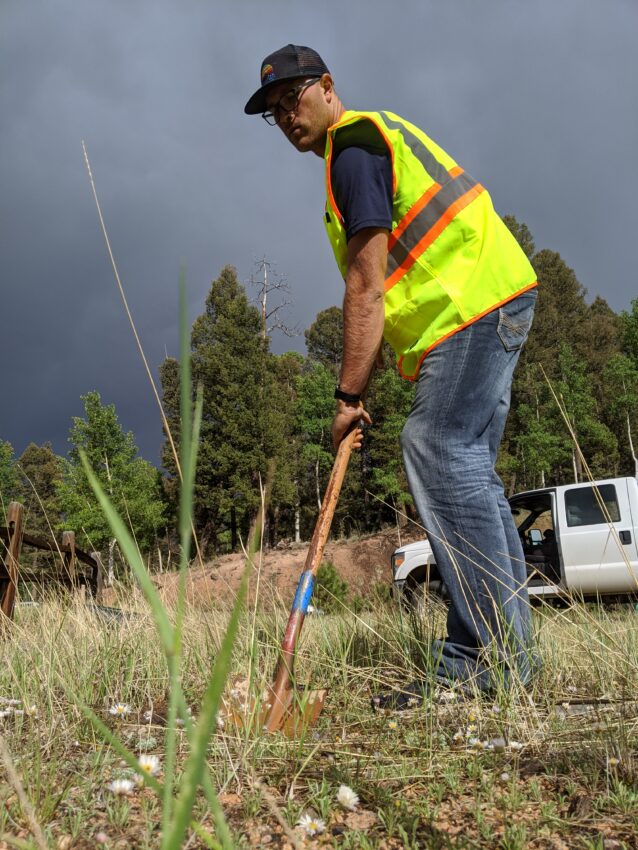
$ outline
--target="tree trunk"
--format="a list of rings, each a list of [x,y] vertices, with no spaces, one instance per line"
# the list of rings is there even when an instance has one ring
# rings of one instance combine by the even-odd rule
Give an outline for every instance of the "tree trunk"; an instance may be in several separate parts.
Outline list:
[[[635,470],[635,475],[638,479],[638,458],[635,452],[632,437],[630,421],[629,413],[627,410],[627,430],[630,449],[632,457],[634,462]]]
[[[236,549],[238,544],[237,523],[236,509],[234,505],[233,505],[230,512],[231,518],[231,550],[234,552]]]
[[[315,472],[316,494],[318,510],[321,511],[322,505],[320,484],[319,471],[319,459],[317,458],[315,466]]]
[[[108,548],[108,560],[107,583],[108,586],[112,586],[114,581],[114,555],[115,547],[117,542],[115,538],[113,538],[109,541]]]
[[[299,489],[298,482],[296,479],[294,483],[295,484],[296,500],[294,508],[294,537],[295,543],[301,543],[300,530],[300,510]]]

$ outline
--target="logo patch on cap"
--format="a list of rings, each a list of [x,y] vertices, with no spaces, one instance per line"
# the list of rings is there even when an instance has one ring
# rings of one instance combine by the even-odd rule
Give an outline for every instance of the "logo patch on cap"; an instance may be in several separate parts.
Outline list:
[[[275,78],[274,70],[272,64],[263,64],[261,71],[261,78],[262,84],[270,81]]]

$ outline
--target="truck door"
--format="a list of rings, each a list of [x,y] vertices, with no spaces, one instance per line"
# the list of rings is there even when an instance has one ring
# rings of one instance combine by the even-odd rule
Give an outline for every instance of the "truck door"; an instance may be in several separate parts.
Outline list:
[[[603,511],[593,485],[576,485],[562,490],[558,505],[560,544],[563,561],[564,577],[567,587],[588,594],[599,594],[638,591],[638,550],[631,518],[627,480],[617,479],[611,482],[601,482],[596,487],[605,507]]]

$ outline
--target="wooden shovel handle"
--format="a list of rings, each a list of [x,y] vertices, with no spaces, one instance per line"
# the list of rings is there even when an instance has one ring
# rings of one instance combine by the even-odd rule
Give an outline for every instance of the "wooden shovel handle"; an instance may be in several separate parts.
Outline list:
[[[319,568],[339,497],[357,431],[360,426],[357,422],[344,436],[339,445],[328,484],[325,491],[321,509],[317,520],[305,562],[304,571],[310,571],[314,577]]]
[[[264,721],[264,730],[272,732],[280,728],[291,702],[291,683],[296,645],[305,617],[307,606],[326,543],[358,427],[358,423],[346,433],[339,445],[328,485],[326,490],[292,608],[283,640],[278,664],[270,695],[270,706]]]

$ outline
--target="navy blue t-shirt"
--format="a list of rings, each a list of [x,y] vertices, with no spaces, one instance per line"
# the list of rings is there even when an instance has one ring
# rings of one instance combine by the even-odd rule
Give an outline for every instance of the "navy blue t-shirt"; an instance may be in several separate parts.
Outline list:
[[[381,154],[378,150],[359,145],[351,145],[336,152],[331,163],[331,180],[334,198],[343,217],[347,240],[364,228],[377,227],[392,230],[392,172],[389,154]]]

